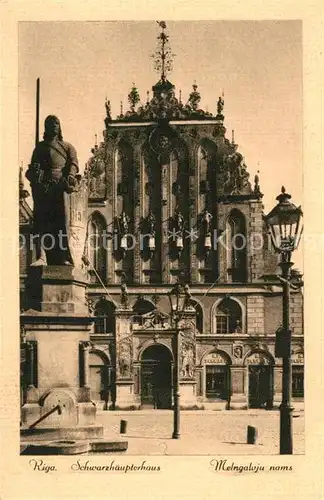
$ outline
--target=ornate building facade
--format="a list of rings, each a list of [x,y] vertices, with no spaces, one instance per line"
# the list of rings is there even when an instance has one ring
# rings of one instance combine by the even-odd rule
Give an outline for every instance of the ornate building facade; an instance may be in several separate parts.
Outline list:
[[[141,104],[138,91],[134,84],[128,96],[129,110],[112,119],[110,103],[107,99],[103,141],[94,147],[85,172],[89,188],[88,261],[89,276],[88,301],[94,320],[89,359],[91,397],[100,407],[111,408],[171,408],[175,343],[175,331],[171,322],[168,294],[178,280],[190,285],[191,301],[180,323],[180,400],[182,408],[271,408],[280,405],[282,386],[282,360],[275,357],[275,335],[282,322],[282,289],[277,276],[277,258],[271,250],[263,217],[262,195],[258,175],[251,184],[245,162],[232,133],[231,141],[226,137],[223,96],[218,98],[215,115],[200,108],[200,95],[196,84],[185,103],[176,95],[174,86],[167,78],[171,65],[168,35],[162,22],[156,64],[161,79],[152,87],[153,95],[147,94],[146,104]],[[293,363],[293,400],[295,405],[303,402],[303,301],[301,289],[297,287],[291,294],[292,359]]]

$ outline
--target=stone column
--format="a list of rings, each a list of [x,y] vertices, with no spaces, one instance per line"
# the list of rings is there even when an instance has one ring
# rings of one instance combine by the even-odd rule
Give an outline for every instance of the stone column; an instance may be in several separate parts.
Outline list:
[[[37,388],[37,341],[31,340],[26,342],[27,358],[28,375],[27,398],[27,403],[37,403],[39,396]]]
[[[88,342],[81,342],[81,346],[82,358],[80,364],[82,367],[82,377],[80,377],[80,387],[89,387],[89,349],[90,347]]]
[[[37,385],[37,380],[36,382],[37,374],[36,375],[37,366],[35,365],[36,359],[36,354],[37,342],[35,341],[28,341],[26,344],[27,350],[27,354],[28,372],[29,370],[28,377],[28,388],[35,388]]]
[[[247,409],[247,397],[248,399],[246,383],[244,383],[245,379],[245,374],[246,368],[243,366],[230,366],[231,374],[231,388],[232,390],[230,407],[233,409]]]

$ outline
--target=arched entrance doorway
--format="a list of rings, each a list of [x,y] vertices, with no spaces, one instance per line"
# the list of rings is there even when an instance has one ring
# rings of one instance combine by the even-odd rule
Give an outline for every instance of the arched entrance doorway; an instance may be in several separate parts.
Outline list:
[[[172,357],[168,348],[160,344],[150,346],[144,350],[141,360],[141,402],[142,406],[158,409],[170,409],[172,404],[171,389],[172,385],[171,374],[171,367]]]
[[[111,387],[111,383],[110,379],[111,371],[108,358],[104,354],[98,351],[94,351],[89,354],[90,395],[92,401],[98,406],[105,407],[109,402],[109,394]]]
[[[248,386],[249,390],[248,399],[250,408],[263,408],[270,409],[273,405],[273,363],[271,358],[265,353],[259,352],[251,353],[246,360],[246,364],[248,365]]]

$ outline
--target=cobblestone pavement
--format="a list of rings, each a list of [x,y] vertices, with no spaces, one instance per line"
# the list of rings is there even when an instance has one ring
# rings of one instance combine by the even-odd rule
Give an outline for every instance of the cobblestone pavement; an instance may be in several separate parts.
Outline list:
[[[97,421],[105,426],[105,437],[128,440],[128,449],[126,453],[130,455],[214,455],[220,454],[235,455],[262,455],[279,454],[279,411],[252,410],[240,411],[181,411],[181,436],[179,440],[172,439],[173,421],[173,412],[168,410],[124,411],[97,411]],[[293,442],[294,454],[304,454],[304,412],[295,412],[293,416]],[[256,427],[258,436],[256,444],[252,445],[246,444],[247,430],[248,425]],[[119,434],[120,424],[120,419],[127,420],[127,434]]]

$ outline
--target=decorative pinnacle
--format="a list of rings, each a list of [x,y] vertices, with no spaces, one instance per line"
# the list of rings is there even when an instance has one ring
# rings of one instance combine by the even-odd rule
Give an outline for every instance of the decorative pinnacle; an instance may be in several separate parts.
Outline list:
[[[258,173],[259,175],[260,171],[258,169],[257,172],[254,178],[254,192],[260,192],[260,179]]]
[[[173,61],[174,53],[173,55],[169,46],[169,37],[165,33],[166,25],[165,21],[157,21],[158,25],[162,30],[157,38],[158,42],[157,48],[152,56],[154,59],[155,67],[155,71],[161,74],[161,81],[164,82],[166,81],[166,75],[172,71],[173,67]]]
[[[128,95],[128,100],[130,104],[132,113],[133,112],[135,112],[135,106],[140,102],[140,98],[138,90],[133,82],[132,87]]]
[[[98,146],[97,138],[97,134],[95,134],[95,148],[99,147]]]
[[[281,192],[276,198],[276,200],[280,203],[286,203],[291,199],[291,195],[287,193],[286,194],[286,190],[284,186],[281,187]]]
[[[235,144],[234,129],[232,131],[232,144]]]
[[[109,120],[111,120],[111,107],[110,100],[107,99],[107,95],[105,101],[106,115]]]

